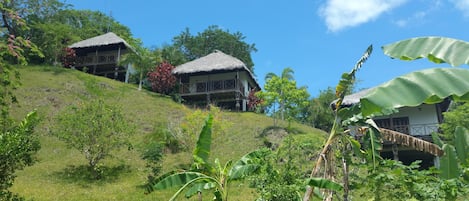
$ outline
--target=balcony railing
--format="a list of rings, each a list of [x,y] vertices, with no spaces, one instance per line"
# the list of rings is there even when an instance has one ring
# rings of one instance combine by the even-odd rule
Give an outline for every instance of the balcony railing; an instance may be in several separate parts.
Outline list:
[[[413,124],[409,125],[404,125],[394,126],[388,129],[396,131],[414,136],[427,136],[434,132],[438,132],[438,128],[439,128],[438,124]]]
[[[198,94],[210,92],[236,91],[238,91],[242,94],[244,94],[244,85],[238,80],[234,79],[231,79],[227,80],[220,80],[203,82],[191,83],[182,83],[181,86],[180,91],[181,95],[185,95]]]
[[[117,64],[117,61],[116,56],[112,55],[101,55],[97,57],[96,56],[92,56],[78,57],[76,66],[91,66],[95,65],[112,64]]]
[[[438,124],[412,124],[414,125],[410,125],[410,134],[413,136],[418,136],[431,135],[431,133],[436,132],[438,132],[438,128],[439,128]]]

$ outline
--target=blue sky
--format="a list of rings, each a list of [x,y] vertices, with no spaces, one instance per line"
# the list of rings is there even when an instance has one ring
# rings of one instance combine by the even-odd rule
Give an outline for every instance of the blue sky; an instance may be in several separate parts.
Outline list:
[[[77,9],[97,10],[110,15],[124,25],[129,26],[135,38],[140,38],[146,47],[155,47],[171,43],[174,36],[179,35],[187,26],[193,35],[204,30],[211,25],[216,25],[231,32],[242,32],[246,42],[255,44],[258,51],[252,54],[258,81],[263,86],[265,73],[272,72],[279,74],[286,66],[294,69],[294,76],[299,86],[307,86],[312,96],[317,96],[319,91],[336,85],[342,73],[350,70],[369,44],[373,44],[374,52],[357,76],[359,81],[357,88],[367,88],[380,84],[393,78],[419,69],[448,66],[434,64],[424,60],[409,62],[390,59],[383,54],[381,46],[404,39],[421,36],[444,36],[469,41],[469,0],[296,0],[292,1],[274,0],[238,0],[234,1],[212,0],[169,0],[165,1],[135,0],[130,1],[96,0],[66,0]]]

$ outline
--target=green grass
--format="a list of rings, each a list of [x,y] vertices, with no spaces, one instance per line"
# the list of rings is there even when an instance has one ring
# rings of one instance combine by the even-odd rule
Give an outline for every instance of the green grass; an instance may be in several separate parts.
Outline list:
[[[37,129],[42,148],[37,155],[37,163],[18,172],[14,185],[11,190],[27,198],[38,201],[45,200],[167,200],[175,191],[158,191],[145,196],[143,186],[149,172],[145,166],[145,161],[140,159],[139,148],[149,141],[155,128],[159,125],[166,125],[171,120],[181,118],[188,112],[192,110],[174,102],[168,97],[147,91],[138,91],[137,86],[114,81],[109,79],[90,75],[78,71],[54,67],[35,66],[20,68],[23,85],[15,92],[21,105],[12,107],[12,115],[17,119],[24,117],[29,111],[36,109],[43,119]],[[131,138],[135,149],[131,150],[120,150],[115,153],[113,158],[109,158],[104,161],[104,178],[98,181],[90,179],[86,166],[87,162],[78,151],[68,148],[64,143],[48,134],[55,121],[54,117],[67,106],[94,98],[103,98],[107,103],[121,106],[129,121],[138,128]],[[223,112],[223,118],[232,124],[224,134],[220,134],[213,139],[211,161],[218,157],[223,163],[229,160],[234,160],[251,151],[263,146],[263,138],[258,136],[266,128],[273,125],[273,119],[260,114],[246,113]],[[163,170],[168,171],[189,164],[191,160],[191,152],[164,155]],[[233,183],[229,194],[230,200],[252,200],[256,198],[255,190],[248,187],[246,183]],[[293,124],[294,128],[302,132],[315,143],[321,144],[324,139],[324,132],[310,127],[298,124]],[[211,196],[207,194],[203,199],[210,200]],[[287,122],[281,122],[281,126],[287,126]]]

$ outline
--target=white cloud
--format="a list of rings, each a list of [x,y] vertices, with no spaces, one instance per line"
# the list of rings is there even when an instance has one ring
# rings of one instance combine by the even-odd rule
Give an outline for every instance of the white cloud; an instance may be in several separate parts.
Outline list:
[[[455,6],[455,7],[463,12],[464,16],[469,17],[469,0],[450,0],[450,2],[452,2]]]
[[[396,21],[393,23],[400,27],[405,27],[409,25],[422,24],[426,23],[426,17],[437,11],[441,8],[442,2],[439,0],[429,0],[424,2],[424,6],[418,7],[423,10],[414,12],[412,16],[402,18]]]
[[[371,21],[379,17],[383,13],[392,9],[406,2],[408,0],[327,0],[326,4],[321,7],[319,11],[321,16],[325,18],[326,24],[329,30],[333,32],[339,31],[345,28],[350,27],[357,26],[364,23]]]

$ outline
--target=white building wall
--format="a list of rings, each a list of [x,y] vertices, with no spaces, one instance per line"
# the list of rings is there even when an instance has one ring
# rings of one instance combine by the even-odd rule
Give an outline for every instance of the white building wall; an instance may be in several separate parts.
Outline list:
[[[438,120],[437,111],[435,105],[423,104],[416,107],[408,107],[400,108],[398,113],[393,114],[388,116],[382,116],[375,119],[395,118],[402,117],[409,117],[409,127],[410,125],[409,131],[411,135],[427,135],[438,130]]]

